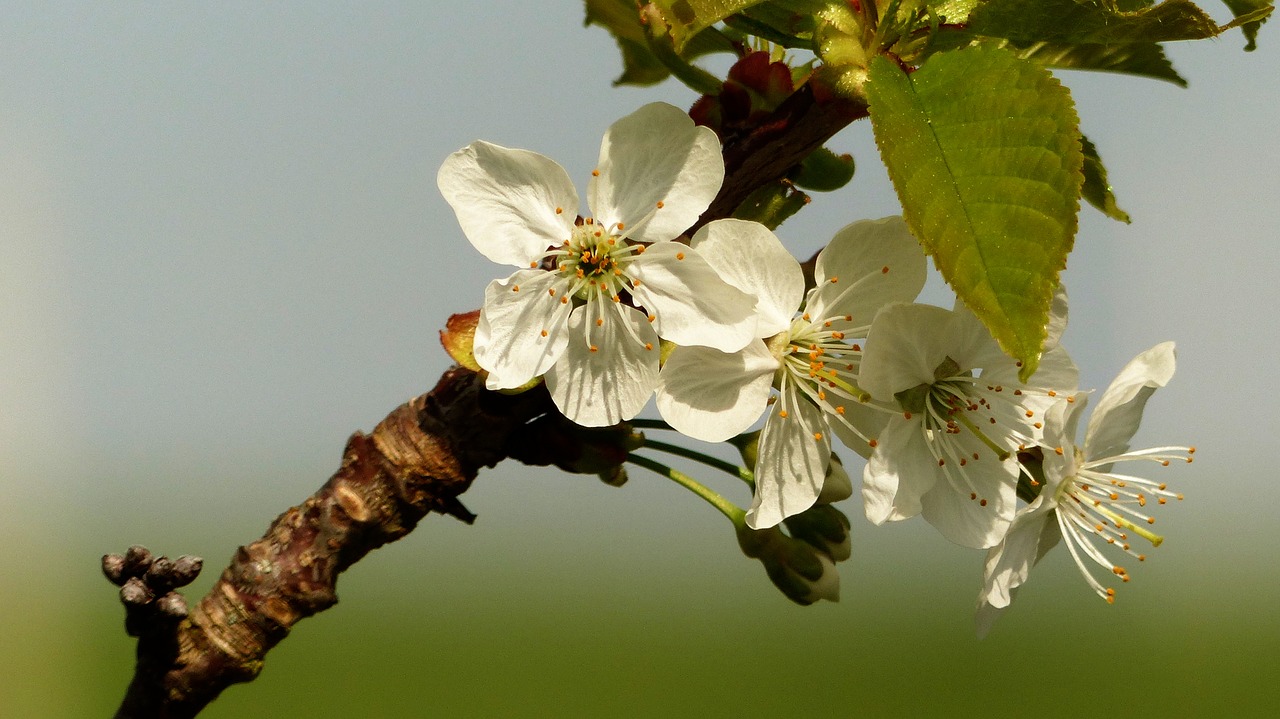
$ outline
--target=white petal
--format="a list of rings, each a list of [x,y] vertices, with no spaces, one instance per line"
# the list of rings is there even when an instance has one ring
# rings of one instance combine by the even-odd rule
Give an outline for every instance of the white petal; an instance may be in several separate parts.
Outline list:
[[[607,225],[618,222],[626,223],[624,231],[630,238],[644,242],[658,242],[673,239],[694,223],[718,193],[724,177],[724,168],[719,140],[710,128],[695,125],[685,111],[665,103],[652,103],[617,121],[608,130],[602,142],[597,169],[588,186],[588,201],[595,218]]]
[[[756,338],[755,298],[726,283],[696,251],[679,243],[663,243],[651,246],[628,266],[627,273],[633,280],[640,280],[632,293],[638,303],[656,316],[655,329],[661,337],[682,346],[707,346],[726,352],[737,352]]]
[[[1062,345],[1056,345],[1043,352],[1037,369],[1025,386],[1055,390],[1061,394],[1069,394],[1077,389],[1079,381],[1079,369]],[[983,370],[981,375],[987,382],[1009,386],[1019,386],[1023,385],[1018,376],[1019,366],[1013,361],[1002,354],[996,362],[988,361],[988,368]]]
[[[867,335],[859,372],[859,386],[878,400],[891,401],[897,392],[935,382],[935,369],[946,360],[951,349],[948,343],[953,316],[952,312],[935,306],[914,304],[892,304],[880,311],[873,321]]]
[[[600,302],[582,306],[574,311],[569,320],[567,331],[569,341],[562,357],[546,374],[545,380],[554,403],[567,418],[582,426],[609,426],[634,417],[645,405],[657,384],[659,365],[659,340],[645,317],[633,308],[609,302]]]
[[[564,325],[572,305],[562,303],[547,292],[560,280],[555,274],[540,270],[518,270],[506,279],[493,281],[488,285],[474,340],[474,351],[477,362],[489,372],[485,385],[490,389],[507,389],[517,387],[546,372],[564,352],[567,341]]]
[[[1174,374],[1176,362],[1174,342],[1164,342],[1140,354],[1124,367],[1102,396],[1092,414],[1087,428],[1084,445],[1087,460],[1117,455],[1128,450],[1130,440],[1139,427],[1146,402],[1157,388],[1165,386]]]
[[[578,196],[566,171],[553,160],[537,153],[477,141],[449,156],[438,171],[437,182],[441,193],[454,210],[462,230],[477,250],[495,262],[523,267],[542,256],[547,248],[569,238],[578,207]]]
[[[980,319],[957,299],[956,307],[944,341],[948,347],[948,355],[959,365],[962,370],[983,369],[986,377],[988,372],[1012,372],[1012,377],[1016,380],[1017,365],[1015,360],[1003,352]]]
[[[1047,351],[1055,347],[1059,344],[1068,322],[1068,299],[1065,287],[1060,281],[1056,289],[1052,300],[1048,322],[1046,327],[1047,335],[1044,348]]]
[[[951,477],[939,477],[932,490],[921,499],[922,516],[949,540],[963,546],[986,549],[997,544],[1006,533],[1016,511],[1016,488],[1017,468],[1015,458],[999,463],[988,452],[987,456],[962,468],[950,467]],[[969,450],[980,453],[987,447],[967,432],[954,438]],[[935,462],[934,469],[937,473],[945,472]]]
[[[1060,407],[1050,408],[1045,414],[1045,432],[1046,442],[1052,447],[1063,447],[1074,446],[1079,421],[1089,401],[1089,394],[1084,392],[1076,392],[1073,402],[1068,402],[1064,399],[1060,401]],[[1050,439],[1050,428],[1055,425],[1062,425],[1062,432],[1055,441]],[[1074,463],[1074,451],[1071,456]]]
[[[756,297],[757,328],[755,336],[761,338],[770,337],[788,328],[804,296],[804,276],[799,264],[770,230],[759,223],[733,219],[723,219],[706,224],[693,237],[690,244],[729,284]]]
[[[1058,523],[1052,511],[1042,515],[1045,521],[1040,526],[1040,532],[1036,542],[1035,553],[1024,571],[1018,569],[1013,561],[1007,563],[1009,570],[1003,581],[1009,584],[1007,591],[1007,601],[1001,606],[996,606],[987,599],[988,590],[985,586],[980,596],[976,620],[978,639],[984,638],[994,623],[1016,596],[1019,586],[1025,582],[1031,568],[1041,560],[1062,539]],[[1000,576],[1003,570],[999,567],[993,568],[989,554],[987,566],[988,576]],[[1027,531],[1033,530],[1038,523],[1035,517],[1029,517]],[[1022,541],[1030,541],[1032,537],[1028,536]],[[1018,523],[1020,518],[1015,518],[1014,523]],[[1011,524],[1010,532],[1015,531]]]
[[[678,347],[670,354],[660,373],[656,403],[663,418],[677,430],[693,438],[709,442],[721,442],[746,430],[764,413],[778,363],[761,341],[755,341],[737,353],[725,353],[705,347]]]
[[[864,469],[863,486],[864,507],[868,520],[877,525],[909,518],[919,514],[922,508],[921,497],[933,487],[937,477],[937,467],[925,443],[920,418],[906,420],[902,415],[894,415],[878,438],[876,448]]]
[[[790,399],[781,399],[772,406],[759,440],[759,450],[755,470],[756,488],[752,506],[746,516],[746,524],[755,530],[773,527],[786,518],[810,508],[820,495],[831,453],[831,445],[826,422],[820,409],[790,388]]]
[[[1055,505],[1043,493],[1035,502],[1018,513],[1001,542],[989,551],[985,563],[983,587],[979,600],[998,608],[1007,607],[1012,600],[1012,591],[1025,583],[1031,569],[1040,557],[1041,538],[1047,532],[1058,533],[1058,525],[1052,513]]]
[[[843,402],[844,413],[836,416],[829,417],[829,421],[838,436],[845,445],[864,458],[871,458],[874,449],[869,445],[869,440],[879,437],[884,431],[894,414],[854,400],[848,400]]]
[[[927,262],[920,246],[899,215],[875,220],[865,220],[853,223],[840,230],[818,256],[815,269],[816,292],[811,295],[806,311],[816,318],[851,315],[853,326],[867,326],[881,308],[892,302],[911,302],[917,297],[925,282]]]

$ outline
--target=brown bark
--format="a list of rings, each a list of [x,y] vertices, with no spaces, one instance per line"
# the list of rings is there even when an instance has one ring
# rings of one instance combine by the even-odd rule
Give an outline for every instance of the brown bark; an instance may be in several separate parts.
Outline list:
[[[120,574],[121,556],[104,558],[104,571],[121,586],[129,633],[139,637],[136,671],[117,717],[192,717],[228,686],[256,678],[266,654],[298,621],[336,604],[336,577],[373,549],[408,534],[428,512],[448,514],[469,522],[475,517],[458,501],[481,469],[509,457],[530,464],[554,464],[572,471],[600,472],[623,461],[628,428],[584,431],[560,417],[542,387],[513,397],[486,391],[476,373],[456,367],[446,372],[433,390],[395,409],[368,435],[356,432],[348,441],[339,470],[314,495],[276,518],[262,538],[239,549],[210,592],[188,613],[171,584],[153,587]],[[705,222],[728,216],[754,189],[782,178],[794,165],[853,120],[866,116],[866,107],[838,100],[819,102],[806,85],[752,133],[725,139],[726,180],[719,195],[691,232]]]
[[[467,489],[481,467],[493,465],[510,454],[508,446],[514,432],[552,407],[544,390],[511,396],[486,391],[476,373],[457,368],[447,371],[433,390],[393,410],[369,435],[355,433],[347,443],[340,468],[313,496],[279,516],[261,539],[239,549],[210,592],[172,632],[144,632],[139,642],[137,671],[117,717],[193,717],[228,685],[253,679],[261,669],[264,656],[300,620],[336,604],[337,575],[374,549],[408,534],[429,511],[450,514],[469,522],[473,517],[456,498]]]

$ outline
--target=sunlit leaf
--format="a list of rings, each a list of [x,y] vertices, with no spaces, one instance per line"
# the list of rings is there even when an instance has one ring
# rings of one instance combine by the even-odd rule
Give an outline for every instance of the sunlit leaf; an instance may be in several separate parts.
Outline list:
[[[654,4],[661,8],[664,17],[670,25],[676,49],[680,51],[689,40],[700,31],[711,26],[729,16],[740,12],[755,5],[761,4],[765,0],[654,0]]]
[[[891,60],[879,56],[871,62],[867,89],[875,137],[910,226],[957,295],[980,317],[1007,353],[1022,361],[1023,376],[1029,376],[1038,363],[1053,292],[1076,233],[1083,162],[1077,116],[1068,91],[1044,68],[998,48],[976,46],[931,56],[919,70],[909,75]]]

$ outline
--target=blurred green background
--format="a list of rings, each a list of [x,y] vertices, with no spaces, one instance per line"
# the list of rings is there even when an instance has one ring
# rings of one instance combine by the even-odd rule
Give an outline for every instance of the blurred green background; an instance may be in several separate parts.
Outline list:
[[[207,569],[188,596],[203,593],[236,547],[257,537],[276,514],[306,497],[335,470],[345,438],[433,384],[447,362],[434,337],[448,314],[478,306],[484,282],[505,272],[469,248],[433,183],[446,154],[476,138],[545,152],[585,179],[608,123],[647,101],[692,102],[681,86],[616,90],[617,54],[603,31],[583,28],[579,3],[317,3],[182,5],[50,3],[8,5],[0,39],[0,511],[0,717],[99,717],[112,712],[131,673],[133,643],[122,632],[122,610],[97,568],[99,556],[141,542],[159,553],[203,555]],[[1265,715],[1280,677],[1275,460],[1269,401],[1274,391],[1279,224],[1276,28],[1264,28],[1259,52],[1243,54],[1240,34],[1170,49],[1191,89],[1136,79],[1063,72],[1134,225],[1119,225],[1086,208],[1066,279],[1074,305],[1066,342],[1082,368],[1084,386],[1103,387],[1133,354],[1167,338],[1179,341],[1179,377],[1152,402],[1139,442],[1197,444],[1197,462],[1164,475],[1188,500],[1161,511],[1157,526],[1167,538],[1109,608],[1089,592],[1062,551],[1048,558],[988,639],[976,641],[971,622],[983,555],[952,546],[920,521],[875,529],[852,501],[854,558],[841,566],[842,603],[800,608],[787,602],[737,549],[727,523],[689,494],[638,469],[620,490],[587,478],[505,465],[485,473],[463,500],[481,517],[473,527],[433,516],[406,540],[376,552],[342,578],[339,606],[297,626],[255,683],[231,688],[204,716],[728,716],[746,714],[908,716]],[[816,202],[779,233],[803,257],[849,221],[898,211],[864,123],[832,142],[861,163],[852,187]],[[707,478],[743,504],[737,487]],[[949,303],[935,281],[927,299]]]

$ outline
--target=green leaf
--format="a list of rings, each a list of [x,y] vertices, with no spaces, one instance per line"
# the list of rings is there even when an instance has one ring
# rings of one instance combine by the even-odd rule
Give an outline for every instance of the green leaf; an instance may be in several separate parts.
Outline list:
[[[1223,0],[1224,4],[1228,7],[1236,19],[1246,18],[1245,22],[1241,23],[1247,43],[1244,49],[1248,51],[1256,50],[1256,38],[1258,31],[1269,15],[1269,10],[1274,8],[1271,0]],[[1255,19],[1247,19],[1249,17],[1263,11],[1268,11]]]
[[[654,4],[660,8],[670,27],[677,52],[681,51],[687,42],[700,31],[711,26],[727,17],[765,1],[763,0],[654,0]]]
[[[823,9],[826,3],[813,0],[775,0],[754,6],[744,11],[739,17],[746,19],[757,28],[750,33],[786,47],[796,47],[813,51],[813,36],[816,14]],[[734,18],[728,18],[727,23]]]
[[[614,36],[623,60],[623,73],[614,81],[615,85],[623,84],[646,85],[660,82],[669,76],[669,72],[648,48],[646,33],[635,5],[627,0],[585,0],[584,26],[595,24],[601,26]]]
[[[939,17],[944,22],[954,24],[966,22],[974,9],[980,4],[978,0],[928,0],[929,10]]]
[[[614,85],[651,85],[662,81],[672,75],[672,64],[685,65],[687,70],[696,71],[687,62],[701,56],[718,52],[733,52],[734,48],[720,33],[710,30],[699,33],[690,39],[680,53],[674,53],[667,38],[660,38],[658,42],[665,42],[667,46],[656,48],[651,45],[649,30],[643,22],[634,0],[586,0],[584,25],[598,24],[614,36],[623,60],[623,73],[614,81]]]
[[[1082,188],[1082,197],[1097,209],[1110,218],[1126,223],[1132,222],[1128,213],[1119,208],[1107,177],[1107,172],[1098,154],[1096,146],[1086,137],[1082,135],[1081,142],[1084,159],[1083,170],[1084,180]]]
[[[1024,379],[1037,367],[1053,293],[1076,234],[1083,162],[1077,116],[1068,91],[1044,68],[998,48],[976,46],[931,56],[919,70],[910,75],[883,55],[871,61],[867,89],[875,138],[909,225],[956,294],[981,319],[1008,354],[1021,361]]]
[[[1070,45],[1057,45],[1045,43],[1037,43],[1026,49],[1020,50],[1012,48],[1019,56],[1053,68],[1080,70],[1102,71],[1141,76],[1167,81],[1185,88],[1188,83],[1176,72],[1161,46],[1155,43],[1131,43],[1111,45],[1088,44]]]
[[[1024,46],[1002,38],[985,38],[976,36],[966,28],[943,28],[930,38],[926,54],[932,54],[979,43],[1008,49],[1021,57],[1052,68],[1089,71],[1099,71],[1133,75],[1166,81],[1185,88],[1188,82],[1176,72],[1160,44],[1153,43],[1129,43],[1109,45],[1091,44],[1070,44],[1039,42]]]
[[[1146,43],[1202,39],[1216,36],[1232,25],[1221,27],[1201,9],[1189,0],[1167,0],[1161,4],[1124,11],[1114,3],[1072,0],[992,0],[976,10],[970,17],[969,28],[975,34],[1009,39],[1021,45],[1039,42],[1082,44]],[[1143,3],[1130,3],[1125,7],[1136,7]]]

